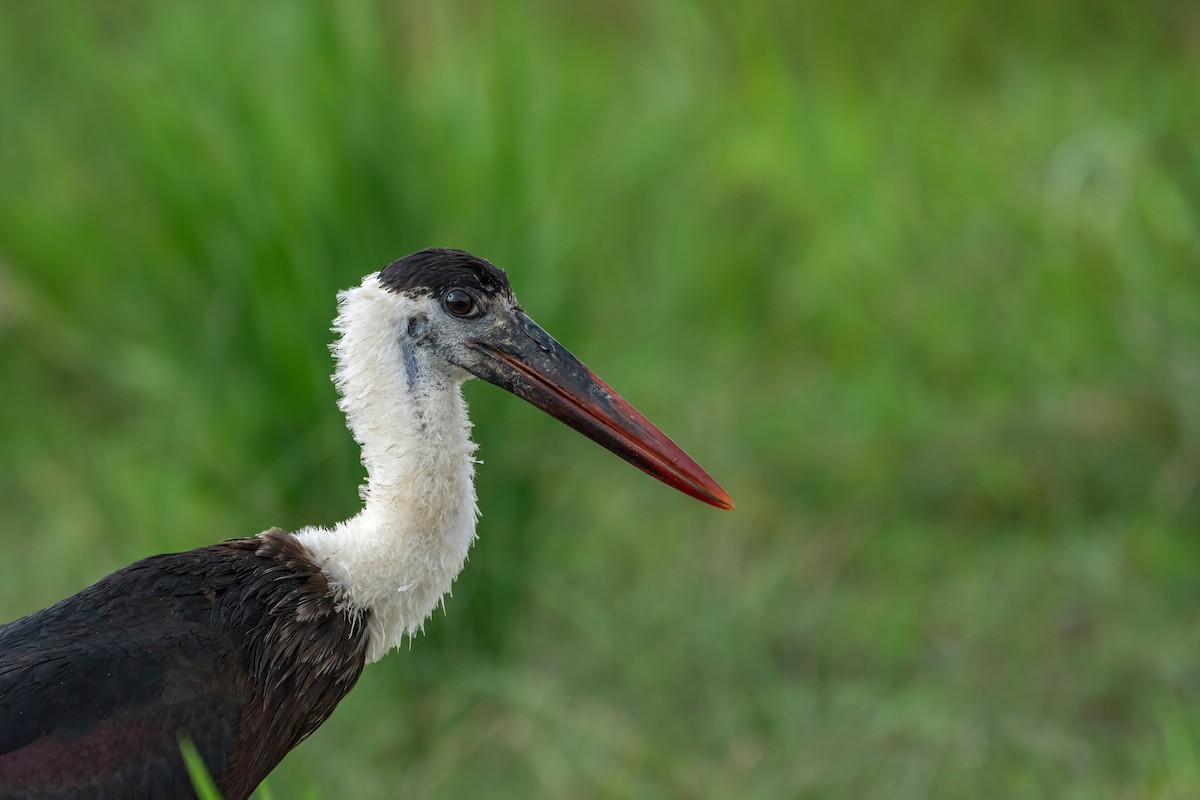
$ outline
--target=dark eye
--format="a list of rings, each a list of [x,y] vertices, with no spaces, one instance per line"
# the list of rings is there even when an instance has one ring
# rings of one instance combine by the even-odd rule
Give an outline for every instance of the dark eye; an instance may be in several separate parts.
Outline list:
[[[456,316],[467,318],[474,318],[480,316],[482,312],[473,296],[468,292],[459,288],[453,288],[448,291],[444,297],[443,302],[447,310]]]

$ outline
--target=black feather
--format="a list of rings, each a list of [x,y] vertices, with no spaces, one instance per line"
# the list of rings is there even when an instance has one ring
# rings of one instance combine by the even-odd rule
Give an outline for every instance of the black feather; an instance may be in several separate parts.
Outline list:
[[[512,291],[505,272],[487,261],[460,250],[436,248],[430,248],[416,252],[390,263],[379,272],[379,281],[390,291],[407,294],[414,297],[423,296],[441,297],[452,288],[461,288],[488,295],[503,295],[511,298]]]
[[[294,536],[275,529],[255,538],[231,541],[185,553],[158,556],[137,562],[58,604],[0,627],[0,798],[153,797],[195,797],[177,744],[182,736],[191,740],[225,798],[246,798],[285,754],[320,725],[355,683],[365,663],[364,619],[337,609],[328,582]]]

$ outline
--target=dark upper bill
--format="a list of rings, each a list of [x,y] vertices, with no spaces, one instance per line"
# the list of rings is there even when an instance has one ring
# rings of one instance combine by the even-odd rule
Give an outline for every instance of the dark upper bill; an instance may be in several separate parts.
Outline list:
[[[470,369],[476,375],[517,395],[585,435],[654,477],[693,497],[722,509],[734,509],[734,503],[726,492],[698,464],[639,412],[522,312],[513,317],[499,321],[484,335],[467,342],[484,357]]]

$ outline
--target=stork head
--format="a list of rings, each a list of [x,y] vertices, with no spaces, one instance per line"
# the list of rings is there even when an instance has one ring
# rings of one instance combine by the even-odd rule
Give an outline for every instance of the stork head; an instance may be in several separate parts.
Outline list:
[[[426,249],[392,262],[375,276],[377,288],[392,298],[400,312],[391,325],[401,344],[397,351],[410,386],[416,386],[431,370],[437,379],[460,382],[473,376],[497,385],[538,407],[654,477],[687,494],[719,508],[733,509],[729,495],[686,453],[527,316],[516,299],[504,272],[486,261],[459,250]]]

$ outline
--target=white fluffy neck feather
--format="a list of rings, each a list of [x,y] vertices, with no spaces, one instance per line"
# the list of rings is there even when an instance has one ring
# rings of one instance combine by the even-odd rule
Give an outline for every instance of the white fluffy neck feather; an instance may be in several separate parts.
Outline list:
[[[408,319],[428,311],[431,301],[394,294],[380,286],[376,276],[368,276],[361,285],[339,294],[339,312],[334,328],[341,336],[333,346],[337,364],[335,380],[351,432],[361,447],[368,479],[361,490],[364,506],[359,514],[331,528],[306,528],[296,534],[330,578],[342,606],[354,613],[369,612],[368,660],[376,661],[405,637],[419,631],[462,568],[475,535],[477,508],[473,482],[475,444],[469,439],[470,426],[460,388],[467,374],[452,375],[427,365],[419,348],[406,342]]]

